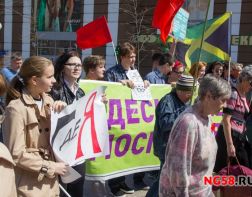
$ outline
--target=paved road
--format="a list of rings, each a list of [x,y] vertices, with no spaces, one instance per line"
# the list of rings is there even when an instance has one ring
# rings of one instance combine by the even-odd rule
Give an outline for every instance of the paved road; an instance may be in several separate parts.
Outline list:
[[[107,187],[107,191],[103,191],[105,190],[99,188],[98,190],[98,188],[94,189],[91,189],[91,184],[88,180],[84,187],[85,191],[84,197],[112,197],[112,195],[108,195],[108,189]],[[128,194],[125,196],[130,197],[145,197],[145,196],[147,192],[148,191],[141,190],[137,190],[139,191],[135,191],[134,194]]]
[[[84,197],[112,197],[112,195],[108,195],[109,191],[108,193],[109,190],[107,186],[107,184],[104,190],[104,186],[102,183],[98,183],[98,181],[95,185],[94,182],[90,181],[85,181],[84,192],[85,190]],[[141,190],[137,190],[139,191],[135,191],[134,194],[127,194],[127,197],[145,197],[147,191]],[[130,175],[126,177],[126,183],[130,186],[132,187],[133,185],[133,177],[134,176]],[[151,185],[153,181],[146,176],[145,176],[144,180],[146,184]]]
[[[126,195],[129,197],[145,197],[145,196],[147,192],[148,191],[136,191],[135,193],[131,195]]]

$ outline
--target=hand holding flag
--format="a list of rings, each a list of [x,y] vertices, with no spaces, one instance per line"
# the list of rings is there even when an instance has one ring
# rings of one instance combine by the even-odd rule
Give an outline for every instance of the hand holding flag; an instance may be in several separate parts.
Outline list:
[[[110,33],[105,16],[103,16],[91,22],[80,28],[76,31],[77,36],[76,39],[77,46],[82,49],[94,48],[102,46],[106,44],[107,43],[112,42],[112,39]]]

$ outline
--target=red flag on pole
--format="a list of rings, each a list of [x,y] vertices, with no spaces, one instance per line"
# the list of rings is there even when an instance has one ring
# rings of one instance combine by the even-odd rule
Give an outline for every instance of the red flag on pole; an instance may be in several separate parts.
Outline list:
[[[105,16],[103,16],[91,22],[80,28],[76,31],[77,36],[76,39],[77,46],[82,49],[93,48],[102,46],[106,44],[107,43],[112,42],[112,39],[110,33]]]
[[[154,11],[152,23],[152,26],[156,28],[160,29],[160,38],[163,43],[166,43],[166,40],[170,31],[173,19],[180,8],[183,5],[184,1],[185,0],[158,0],[156,7]]]

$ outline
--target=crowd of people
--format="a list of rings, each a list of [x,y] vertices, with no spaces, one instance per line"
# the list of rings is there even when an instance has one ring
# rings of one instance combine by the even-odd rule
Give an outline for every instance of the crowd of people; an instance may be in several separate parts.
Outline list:
[[[169,84],[173,87],[172,91],[163,96],[155,110],[155,123],[153,135],[154,154],[160,159],[160,171],[147,172],[155,176],[151,186],[147,185],[144,180],[145,172],[133,174],[134,183],[139,189],[148,190],[146,197],[155,197],[214,196],[211,185],[203,185],[203,176],[209,176],[225,167],[227,159],[236,157],[241,164],[252,169],[252,148],[247,136],[248,131],[246,123],[251,111],[250,95],[252,88],[252,65],[243,66],[243,64],[217,61],[210,64],[201,61],[192,64],[189,73],[185,73],[185,65],[176,59],[169,53],[157,53],[152,55],[152,71],[145,76],[143,81],[145,89],[152,84]],[[119,63],[109,69],[105,69],[105,60],[102,56],[96,55],[88,56],[82,61],[77,51],[70,50],[63,53],[53,62],[45,57],[33,56],[23,60],[20,53],[12,53],[10,66],[2,68],[0,78],[0,95],[5,98],[2,104],[4,111],[0,119],[3,123],[1,129],[0,160],[0,177],[8,177],[4,181],[0,180],[0,192],[5,191],[4,196],[51,196],[65,196],[64,192],[59,190],[59,182],[72,197],[82,197],[85,179],[85,163],[73,167],[82,177],[70,184],[63,184],[59,177],[67,172],[68,163],[56,161],[50,145],[50,118],[51,108],[58,113],[75,100],[85,96],[85,92],[80,88],[78,82],[84,69],[86,80],[101,80],[120,83],[130,88],[134,88],[135,83],[128,78],[127,71],[135,69],[136,49],[131,43],[125,42],[120,46]],[[105,195],[121,197],[134,193],[134,189],[126,184],[124,176],[107,180],[109,182],[93,181],[93,185],[99,185],[104,188],[107,183],[111,192]],[[217,114],[223,109],[223,120],[216,136],[211,130],[211,115]],[[106,104],[108,99],[103,94],[102,101]]]

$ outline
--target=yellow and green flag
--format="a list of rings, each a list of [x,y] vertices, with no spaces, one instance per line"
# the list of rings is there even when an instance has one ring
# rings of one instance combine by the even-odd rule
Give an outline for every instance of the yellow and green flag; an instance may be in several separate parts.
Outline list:
[[[188,71],[193,63],[199,61],[204,61],[208,63],[221,60],[229,60],[229,20],[231,16],[231,12],[227,12],[220,16],[210,20],[206,21],[205,32],[204,29],[204,23],[202,23],[189,27],[187,30],[186,38],[183,43],[178,41],[176,51],[176,58],[178,59],[187,65],[186,70]],[[204,36],[202,47],[200,51],[202,37],[203,32]]]

